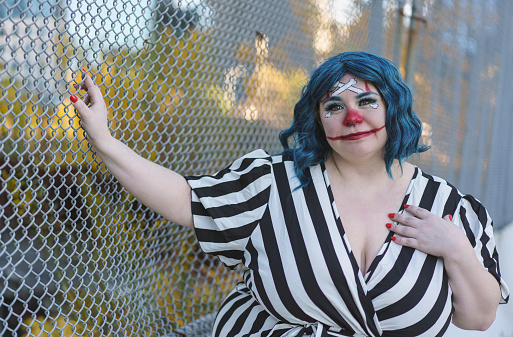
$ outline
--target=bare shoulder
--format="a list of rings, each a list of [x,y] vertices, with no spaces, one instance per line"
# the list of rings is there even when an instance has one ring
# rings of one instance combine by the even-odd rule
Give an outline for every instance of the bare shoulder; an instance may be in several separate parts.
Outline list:
[[[403,179],[408,181],[411,180],[415,172],[415,165],[412,164],[408,162],[403,162],[402,165],[402,173],[400,167],[397,177],[402,180],[404,180]]]

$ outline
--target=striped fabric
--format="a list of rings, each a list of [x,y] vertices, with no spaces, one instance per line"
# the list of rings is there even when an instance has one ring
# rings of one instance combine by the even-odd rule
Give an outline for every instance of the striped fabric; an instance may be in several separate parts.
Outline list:
[[[228,297],[219,310],[214,325],[213,337],[288,336],[442,336],[450,323],[452,311],[451,293],[442,259],[392,243],[389,235],[365,275],[359,270],[337,212],[325,167],[321,164],[310,168],[312,183],[305,188],[294,190],[299,185],[294,173],[292,158],[282,156],[270,156],[262,150],[257,150],[237,160],[228,168],[213,176],[186,177],[192,189],[192,207],[195,230],[202,249],[207,253],[217,255],[227,266],[234,267],[241,262],[248,268],[243,281]],[[500,276],[491,220],[484,207],[473,197],[463,194],[442,179],[428,175],[417,168],[402,203],[420,206],[439,216],[454,214],[453,222],[466,233],[481,263],[500,283],[504,303],[508,300],[509,291]]]

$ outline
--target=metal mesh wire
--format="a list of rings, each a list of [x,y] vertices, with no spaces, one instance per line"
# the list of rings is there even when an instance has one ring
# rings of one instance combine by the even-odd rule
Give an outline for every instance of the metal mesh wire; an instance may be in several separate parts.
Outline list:
[[[404,47],[397,50],[398,42],[406,38],[407,10],[401,12],[404,1],[265,0],[253,1],[106,0],[102,1],[38,0],[0,0],[0,165],[1,171],[0,204],[0,335],[5,336],[194,336],[207,335],[217,307],[241,276],[241,270],[230,271],[199,250],[193,232],[171,224],[137,202],[112,177],[89,146],[68,99],[74,83],[82,80],[80,68],[86,69],[103,91],[110,111],[110,127],[115,135],[143,156],[185,175],[212,173],[252,149],[263,148],[273,154],[281,151],[276,135],[290,123],[293,108],[309,71],[325,57],[346,50],[369,50],[395,60],[404,72]],[[469,1],[434,0],[425,2],[422,13],[428,23],[419,27],[418,64],[414,79],[417,112],[427,124],[424,140],[434,148],[417,161],[430,172],[442,175],[484,200],[501,226],[512,219],[511,198],[507,193],[513,185],[507,174],[513,166],[510,135],[512,99],[504,87],[513,84],[504,71],[513,52],[507,43],[512,31],[504,28],[513,9],[507,0]]]

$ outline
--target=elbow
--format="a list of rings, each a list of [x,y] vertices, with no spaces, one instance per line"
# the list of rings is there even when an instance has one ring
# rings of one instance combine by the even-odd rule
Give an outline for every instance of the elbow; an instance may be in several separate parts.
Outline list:
[[[467,330],[471,330],[484,331],[488,330],[495,320],[496,316],[495,313],[483,315],[480,315],[480,317],[476,319],[458,319],[458,317],[453,317],[452,321],[454,325],[461,329]]]
[[[494,312],[493,315],[489,315],[489,316],[487,319],[482,321],[480,326],[475,330],[484,331],[488,330],[495,320],[496,316]]]

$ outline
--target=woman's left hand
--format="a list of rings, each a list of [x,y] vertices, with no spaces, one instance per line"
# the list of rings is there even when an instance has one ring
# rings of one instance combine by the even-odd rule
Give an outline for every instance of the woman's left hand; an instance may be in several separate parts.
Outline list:
[[[466,238],[465,234],[456,226],[452,225],[452,215],[448,214],[442,218],[420,207],[411,205],[405,205],[405,214],[393,213],[389,214],[390,219],[397,223],[391,223],[387,224],[387,228],[397,234],[391,239],[396,243],[400,245],[410,247],[438,257],[444,257],[449,253],[454,251],[454,248],[462,244]]]

